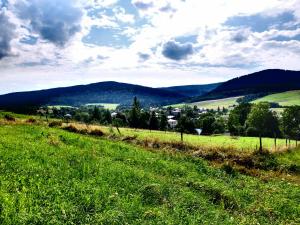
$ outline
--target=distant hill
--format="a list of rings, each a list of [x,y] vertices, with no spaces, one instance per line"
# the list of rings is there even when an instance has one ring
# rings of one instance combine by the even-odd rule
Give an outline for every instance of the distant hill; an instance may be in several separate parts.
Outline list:
[[[22,112],[26,112],[43,105],[59,105],[78,106],[90,103],[112,103],[124,105],[130,105],[135,95],[139,99],[142,105],[164,105],[176,103],[183,101],[186,96],[173,92],[165,90],[117,82],[101,82],[93,84],[59,88],[45,90],[25,92],[13,93],[0,96],[0,109]]]
[[[201,96],[213,90],[222,84],[223,83],[215,83],[211,84],[199,85],[194,85],[178,86],[168,87],[160,88],[160,89],[174,92],[188,97],[192,97]]]
[[[273,93],[277,93],[292,90],[296,90],[300,89],[300,71],[293,71],[273,69],[271,70],[266,70],[243,76],[239,77],[233,79],[223,83],[219,86],[213,90],[208,93],[198,97],[192,98],[188,101],[195,102],[212,99],[229,98],[227,97],[243,96],[251,94],[266,93],[266,94]]]

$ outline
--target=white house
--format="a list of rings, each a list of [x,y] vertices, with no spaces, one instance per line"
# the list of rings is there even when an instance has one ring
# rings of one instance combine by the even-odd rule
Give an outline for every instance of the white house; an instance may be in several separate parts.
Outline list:
[[[175,128],[177,126],[178,122],[178,121],[173,119],[169,119],[168,122],[169,127],[171,128]]]

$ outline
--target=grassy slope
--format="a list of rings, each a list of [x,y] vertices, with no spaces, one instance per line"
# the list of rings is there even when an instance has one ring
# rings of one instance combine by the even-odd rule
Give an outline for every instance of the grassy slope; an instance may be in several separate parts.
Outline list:
[[[215,109],[217,109],[219,106],[222,110],[223,107],[228,108],[231,106],[232,106],[237,104],[236,100],[241,97],[231,97],[233,98],[228,98],[215,100],[211,100],[199,102],[191,103],[192,106],[197,105],[199,109],[200,108]]]
[[[70,133],[61,130],[29,125],[5,125],[0,127],[0,224],[73,224],[213,224],[295,224],[300,223],[300,186],[280,181],[274,181],[264,182],[256,178],[240,175],[233,177],[218,169],[211,168],[202,160],[183,156],[178,154],[172,155],[165,153],[151,152],[128,145]]]
[[[175,104],[170,106],[175,107],[181,108],[185,106],[185,105],[194,106],[196,105],[199,108],[213,109],[216,110],[219,106],[222,110],[223,107],[228,108],[231,106],[235,105],[237,104],[236,100],[241,97],[231,97],[233,98],[228,98],[222,99],[212,100],[197,102],[185,104],[184,103],[180,104]]]
[[[278,103],[282,106],[300,105],[300,90],[296,90],[298,91],[291,91],[280,93],[269,95],[259,99],[255,100],[254,103],[265,101],[270,102],[274,102]]]

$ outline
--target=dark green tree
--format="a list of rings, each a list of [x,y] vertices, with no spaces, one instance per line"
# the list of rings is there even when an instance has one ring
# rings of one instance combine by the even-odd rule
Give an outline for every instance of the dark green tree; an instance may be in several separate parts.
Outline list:
[[[180,132],[181,136],[181,141],[183,141],[183,134],[186,133],[195,133],[195,125],[192,119],[191,119],[184,115],[181,115],[178,121],[177,130]]]
[[[149,121],[149,127],[150,131],[153,130],[157,130],[159,127],[159,122],[155,112],[153,111],[151,114]]]
[[[162,131],[166,131],[168,126],[168,122],[167,117],[163,112],[160,117],[159,125],[159,129]]]
[[[285,109],[282,114],[281,121],[281,128],[284,135],[287,139],[292,139],[296,140],[296,145],[299,143],[297,143],[300,138],[300,106],[292,106]]]
[[[231,134],[234,135],[242,135],[245,133],[246,127],[246,123],[245,123],[249,114],[251,110],[251,104],[249,103],[242,103],[237,106],[230,112],[227,125],[228,125],[228,129]]]
[[[140,117],[141,111],[140,104],[137,98],[138,97],[134,97],[133,104],[131,109],[129,113],[129,123],[130,127],[135,128],[139,128],[140,122]]]
[[[277,116],[270,110],[270,106],[269,103],[263,102],[262,102],[255,105],[253,106],[249,114],[247,121],[248,126],[254,128],[257,132],[259,136],[259,142],[260,146],[259,147],[260,152],[262,152],[263,147],[262,146],[262,137],[264,136],[268,136],[273,133],[274,134],[279,132],[279,124]]]

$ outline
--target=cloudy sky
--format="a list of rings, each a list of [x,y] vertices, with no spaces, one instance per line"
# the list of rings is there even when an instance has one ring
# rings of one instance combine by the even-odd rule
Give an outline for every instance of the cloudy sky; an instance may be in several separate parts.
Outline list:
[[[300,0],[211,0],[207,1],[197,0],[0,0],[0,93],[39,89],[112,80],[155,87],[188,84],[198,84],[222,81],[251,72],[272,68],[300,70]]]

